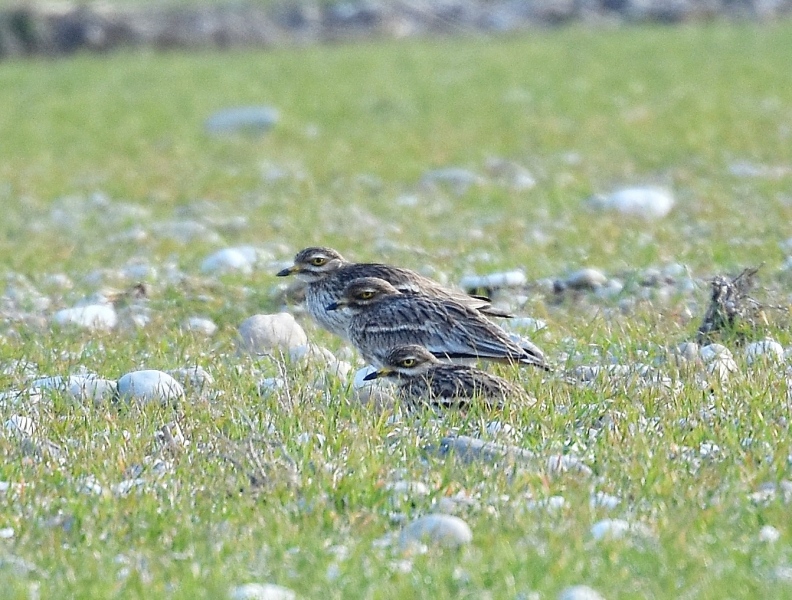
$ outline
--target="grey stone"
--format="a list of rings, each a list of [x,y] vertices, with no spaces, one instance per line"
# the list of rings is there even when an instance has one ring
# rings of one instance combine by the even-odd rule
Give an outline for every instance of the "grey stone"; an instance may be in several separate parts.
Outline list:
[[[279,114],[277,110],[271,107],[263,106],[246,106],[227,108],[214,113],[205,121],[205,128],[207,132],[212,134],[247,133],[263,134],[276,125],[279,119]]]
[[[291,314],[283,312],[284,313],[255,315],[243,321],[239,328],[239,345],[241,349],[253,354],[265,354],[274,353],[288,355],[292,349],[308,345],[308,338],[300,325],[296,322]]]
[[[402,546],[408,546],[415,543],[428,542],[442,546],[454,548],[471,543],[473,538],[471,529],[465,521],[456,516],[443,514],[431,514],[420,518],[409,524],[402,532],[400,539]]]
[[[156,370],[141,370],[131,372],[124,375],[118,380],[118,396],[122,400],[143,405],[153,402],[158,402],[162,404],[172,404],[184,397],[184,391],[182,385],[169,374]]]

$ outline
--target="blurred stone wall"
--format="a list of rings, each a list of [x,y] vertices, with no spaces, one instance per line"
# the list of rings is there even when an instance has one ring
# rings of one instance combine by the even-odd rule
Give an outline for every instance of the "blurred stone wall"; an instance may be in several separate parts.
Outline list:
[[[676,23],[694,20],[725,19],[773,20],[792,14],[792,0],[422,0],[398,1],[355,0],[317,3],[310,0],[295,0],[271,4],[231,3],[224,5],[120,8],[104,4],[95,5],[60,3],[26,4],[0,10],[0,57],[40,54],[57,55],[86,50],[105,51],[125,46],[141,46],[155,49],[291,45],[350,39],[481,32],[502,32],[576,22],[599,24],[646,22]]]

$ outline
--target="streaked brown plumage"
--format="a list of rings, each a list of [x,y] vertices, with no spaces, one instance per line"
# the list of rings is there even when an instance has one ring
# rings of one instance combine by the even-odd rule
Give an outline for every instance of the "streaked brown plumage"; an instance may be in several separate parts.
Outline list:
[[[491,316],[507,317],[511,315],[493,307],[488,299],[480,297],[470,296],[462,292],[449,289],[434,281],[410,270],[380,263],[352,263],[346,260],[335,250],[324,247],[309,247],[301,251],[295,256],[294,265],[278,272],[277,276],[294,275],[306,284],[306,307],[310,315],[320,326],[341,337],[346,337],[350,318],[349,314],[339,311],[327,311],[326,307],[330,304],[341,300],[345,287],[349,282],[362,277],[377,277],[386,281],[403,293],[420,293],[435,297],[452,299],[471,308]]]
[[[366,380],[381,378],[393,379],[397,384],[399,395],[413,407],[422,404],[440,408],[454,408],[465,409],[477,398],[487,408],[501,407],[507,399],[527,404],[535,402],[518,386],[502,378],[470,366],[442,363],[424,347],[417,345],[407,345],[392,349],[383,359],[383,367],[367,376]]]
[[[482,316],[478,311],[449,298],[439,298],[416,294],[403,294],[386,281],[378,278],[364,277],[348,282],[341,301],[326,306],[328,312],[344,308],[351,314],[347,334],[348,339],[370,363],[381,367],[392,348],[418,343],[439,359],[478,359],[531,365],[550,370],[540,349],[527,340],[517,343],[502,329]]]

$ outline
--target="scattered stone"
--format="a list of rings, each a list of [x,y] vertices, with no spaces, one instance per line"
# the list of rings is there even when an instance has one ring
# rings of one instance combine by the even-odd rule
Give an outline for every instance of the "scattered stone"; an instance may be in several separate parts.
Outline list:
[[[702,359],[706,365],[708,373],[716,377],[723,385],[728,381],[732,373],[738,372],[738,367],[730,351],[720,344],[710,344],[701,348],[700,353]]]
[[[353,381],[353,388],[358,389],[375,385],[379,380],[368,381],[364,378],[378,370],[375,366],[367,365],[356,371]]]
[[[591,529],[591,534],[594,539],[598,541],[604,539],[620,539],[629,534],[636,535],[639,537],[651,537],[651,533],[645,525],[638,523],[632,523],[628,521],[620,519],[604,519],[594,524]]]
[[[211,245],[218,245],[223,243],[222,237],[215,231],[206,225],[197,221],[189,220],[177,220],[157,223],[153,224],[150,229],[151,233],[158,238],[174,241],[185,245],[199,242]]]
[[[40,404],[43,398],[41,389],[32,386],[22,390],[11,390],[0,393],[0,408],[5,408],[21,406],[28,408]]]
[[[258,260],[258,252],[253,246],[242,246],[222,249],[216,252],[207,257],[201,264],[201,271],[205,273],[215,273],[219,274],[232,273],[251,274]]]
[[[591,476],[593,472],[590,467],[584,464],[581,459],[571,454],[558,455],[550,456],[547,460],[547,469],[549,474],[558,474],[570,472],[586,476]]]
[[[127,265],[120,270],[119,273],[121,277],[129,281],[151,281],[156,280],[158,276],[158,269],[152,265],[142,262],[136,262]],[[143,296],[147,295],[144,291]]]
[[[118,381],[118,397],[122,400],[143,405],[153,402],[158,402],[164,405],[173,404],[184,397],[184,390],[180,383],[169,374],[156,370],[142,370],[128,373],[122,376]]]
[[[558,595],[558,600],[603,600],[603,598],[597,591],[590,587],[583,585],[577,585],[575,586],[567,587]]]
[[[673,352],[673,356],[675,357],[677,364],[689,363],[693,363],[700,359],[700,346],[694,342],[683,342],[676,347]]]
[[[62,290],[67,290],[73,288],[73,283],[69,276],[63,273],[56,273],[52,274],[49,274],[44,277],[42,281],[45,286],[48,286]]]
[[[77,491],[83,494],[100,496],[104,493],[104,489],[92,475],[88,475],[79,481],[77,487]]]
[[[214,379],[209,372],[199,366],[193,366],[172,370],[168,372],[171,375],[186,388],[194,390],[199,393],[209,390],[214,383]]]
[[[285,380],[279,377],[263,378],[259,383],[258,390],[259,395],[263,397],[277,392],[286,388],[286,384]]]
[[[179,423],[174,421],[164,425],[155,433],[155,439],[163,448],[175,453],[180,451],[188,444],[185,438]]]
[[[114,328],[118,322],[118,316],[112,304],[92,304],[94,305],[80,306],[71,308],[63,309],[55,313],[53,317],[54,322],[62,326],[74,325],[92,330],[103,331],[108,331]]]
[[[565,507],[567,503],[564,497],[556,495],[557,496],[552,496],[538,500],[529,500],[526,505],[529,510],[547,510],[554,511],[559,510]]]
[[[218,329],[217,325],[211,320],[207,318],[197,317],[190,317],[183,323],[182,328],[186,331],[196,334],[203,335],[210,337],[216,333]]]
[[[723,358],[733,359],[732,355],[730,350],[721,344],[713,343],[704,346],[700,348],[700,356],[704,363],[708,363]]]
[[[611,510],[615,509],[621,503],[621,499],[619,497],[611,495],[601,491],[599,491],[591,495],[590,504],[591,508],[603,508]]]
[[[427,171],[421,178],[421,185],[427,187],[434,187],[440,184],[448,185],[456,195],[460,196],[465,194],[472,186],[482,185],[485,181],[481,176],[464,168],[450,167]]]
[[[74,400],[80,402],[90,402],[97,405],[109,400],[117,394],[117,385],[115,381],[105,379],[92,375],[72,375],[67,377],[57,376],[40,378],[33,381],[32,385],[37,388],[55,390],[68,394]]]
[[[211,134],[223,134],[238,133],[263,134],[273,128],[279,120],[279,114],[277,110],[271,107],[261,106],[248,106],[244,107],[234,107],[221,110],[214,113],[205,121],[205,130]]]
[[[285,587],[274,584],[249,583],[233,588],[230,592],[230,596],[231,600],[294,600],[296,596],[295,592]]]
[[[501,184],[510,188],[516,191],[524,191],[534,188],[537,184],[536,180],[529,171],[517,163],[502,158],[492,157],[486,160],[485,167],[489,175]]]
[[[393,408],[397,403],[396,397],[392,392],[392,386],[382,378],[370,381],[365,381],[364,378],[369,374],[377,370],[374,366],[368,365],[355,372],[352,385],[353,389],[353,397],[356,402],[379,411]]]
[[[609,279],[603,286],[594,289],[596,296],[605,299],[609,299],[617,297],[621,294],[624,288],[624,284],[620,281],[616,279]]]
[[[400,480],[401,481],[391,482],[386,485],[386,490],[392,492],[394,496],[423,497],[430,494],[430,490],[428,486],[422,482],[418,481]]]
[[[283,313],[255,315],[243,321],[239,328],[239,344],[240,348],[252,354],[267,354],[286,355],[296,348],[308,345],[308,338],[302,328],[290,313],[282,312]]]
[[[589,199],[589,205],[596,209],[611,210],[626,216],[641,218],[647,220],[656,220],[666,217],[673,208],[675,201],[671,193],[665,189],[650,187],[624,188],[606,196],[598,195]]]
[[[460,285],[463,289],[470,293],[482,290],[486,290],[488,296],[494,290],[505,288],[510,288],[523,286],[527,283],[527,279],[523,271],[519,270],[511,270],[513,271],[499,272],[481,276],[466,276],[461,280]]]
[[[510,331],[519,332],[536,333],[547,328],[547,324],[546,321],[529,317],[514,317],[504,321],[501,326]]]
[[[771,525],[766,525],[761,528],[758,536],[760,541],[771,544],[774,543],[780,539],[781,535],[778,529],[777,529]]]
[[[748,344],[745,349],[746,361],[750,366],[758,362],[767,362],[778,363],[784,361],[784,348],[777,342],[771,339],[765,340]]]
[[[780,179],[792,174],[792,167],[784,166],[775,166],[760,164],[742,160],[733,162],[729,166],[729,171],[731,175],[743,178],[755,178]]]
[[[419,544],[426,541],[446,547],[458,547],[470,543],[473,538],[472,531],[466,522],[460,518],[452,515],[442,514],[432,514],[420,518],[409,524],[402,532],[400,539],[401,545],[405,547],[415,544]]]
[[[561,289],[584,290],[595,290],[603,286],[608,282],[608,278],[599,270],[592,268],[584,268],[573,273],[561,282]]]
[[[290,360],[294,362],[317,363],[322,365],[326,374],[341,379],[346,380],[352,369],[352,365],[346,361],[338,360],[334,354],[327,349],[313,344],[305,344],[290,349],[289,354]]]
[[[29,438],[35,435],[37,427],[32,418],[19,415],[14,415],[4,422],[4,428],[7,433],[22,438]]]
[[[581,382],[590,385],[597,381],[606,382],[612,384],[617,384],[625,388],[633,386],[641,388],[657,388],[671,390],[676,389],[680,383],[663,374],[652,366],[640,363],[629,365],[616,364],[606,365],[582,365],[575,368],[572,373],[575,378]]]
[[[479,461],[490,463],[528,463],[535,464],[536,456],[533,452],[518,447],[489,442],[467,436],[456,436],[454,437],[444,437],[437,448],[429,446],[427,449],[444,457],[451,455],[466,462]]]
[[[126,496],[134,489],[142,487],[147,483],[143,478],[132,478],[124,480],[117,484],[111,486],[111,492],[116,496]]]

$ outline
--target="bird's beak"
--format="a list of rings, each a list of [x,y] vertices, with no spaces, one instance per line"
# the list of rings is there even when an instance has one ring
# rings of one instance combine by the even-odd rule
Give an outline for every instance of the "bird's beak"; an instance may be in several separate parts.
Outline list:
[[[339,301],[328,304],[325,308],[326,311],[334,311],[338,310],[347,306],[347,302],[343,300],[339,300]]]
[[[300,271],[299,267],[296,265],[292,265],[292,266],[284,269],[280,271],[276,274],[276,276],[281,277],[289,276]]]
[[[388,368],[382,368],[378,370],[368,374],[362,379],[365,381],[370,381],[374,380],[378,378],[385,377],[394,372],[393,370]]]

